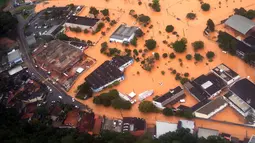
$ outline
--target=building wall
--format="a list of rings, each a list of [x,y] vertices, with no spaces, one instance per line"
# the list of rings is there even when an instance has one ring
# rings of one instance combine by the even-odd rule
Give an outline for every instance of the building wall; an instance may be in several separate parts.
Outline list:
[[[162,104],[164,106],[170,103],[175,104],[173,103],[177,102],[181,99],[185,97],[184,91],[182,89],[182,91],[174,95],[170,98],[164,101]]]
[[[134,38],[135,34],[134,32],[128,39],[124,38],[125,39],[119,39],[111,38],[110,36],[110,42],[118,42],[119,43],[128,42],[128,43]]]
[[[114,42],[123,43],[125,41],[123,40],[112,38],[110,38],[110,42]]]
[[[131,60],[120,67],[119,66],[119,70],[124,71],[124,69],[131,65],[134,61],[132,60],[134,59]]]
[[[225,104],[221,106],[209,114],[205,114],[197,112],[194,112],[196,117],[198,117],[208,119],[222,110],[226,107],[227,107],[228,104],[226,102]]]
[[[124,76],[121,77],[112,81],[108,83],[103,86],[96,89],[93,89],[92,87],[93,92],[98,92],[102,90],[106,87],[114,83],[115,82],[124,80]]]
[[[240,114],[245,117],[248,115],[249,111],[245,112],[244,112],[238,108],[235,104],[233,104],[230,100],[226,99],[226,100],[232,108],[233,108]]]
[[[95,31],[97,27],[97,26],[100,22],[101,21],[97,22],[94,26],[90,27],[92,26],[81,25],[72,23],[67,23],[63,24],[66,26],[64,27],[70,27],[74,28],[79,27],[83,30],[88,29],[86,30]]]
[[[154,101],[153,100],[153,104],[158,108],[162,109],[166,108],[162,105],[162,103]]]

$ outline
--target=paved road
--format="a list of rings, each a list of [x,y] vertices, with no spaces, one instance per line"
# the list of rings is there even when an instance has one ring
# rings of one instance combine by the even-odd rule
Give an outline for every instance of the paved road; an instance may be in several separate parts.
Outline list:
[[[47,73],[46,73],[40,69],[35,67],[35,65],[31,56],[29,47],[26,41],[26,38],[24,34],[24,27],[32,17],[33,15],[29,17],[25,20],[19,15],[17,15],[17,18],[19,22],[17,29],[18,33],[18,40],[20,44],[20,50],[22,54],[23,60],[27,67],[30,72],[41,81],[45,81],[45,84],[51,88],[52,90],[52,94],[49,95],[46,100],[47,100],[47,103],[51,103],[52,101],[56,101],[60,100],[64,103],[70,104],[74,104],[73,105],[83,109],[85,106],[81,103],[77,101],[73,102],[72,101],[72,97],[66,94],[66,92],[64,92],[58,84],[53,84],[50,80],[46,80],[48,79],[48,77]],[[60,95],[63,98],[61,99],[59,98]]]

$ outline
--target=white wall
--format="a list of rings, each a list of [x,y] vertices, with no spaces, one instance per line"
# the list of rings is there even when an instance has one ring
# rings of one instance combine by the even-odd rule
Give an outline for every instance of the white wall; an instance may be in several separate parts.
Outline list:
[[[124,76],[121,77],[112,81],[108,83],[103,86],[96,89],[93,89],[92,87],[93,92],[98,92],[102,90],[106,87],[112,84],[117,81],[121,81],[124,80]]]
[[[161,103],[154,101],[153,100],[153,104],[158,108],[163,109],[165,108]]]

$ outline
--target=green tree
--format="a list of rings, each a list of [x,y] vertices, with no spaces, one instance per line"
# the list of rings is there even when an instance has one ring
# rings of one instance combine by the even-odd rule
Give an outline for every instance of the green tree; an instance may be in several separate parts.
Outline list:
[[[163,53],[162,57],[165,58],[169,57],[168,56],[168,54],[167,53]]]
[[[131,109],[131,103],[129,101],[125,101],[120,98],[117,98],[113,99],[111,104],[113,108],[118,109],[125,109],[126,110]]]
[[[134,37],[130,42],[130,44],[136,47],[137,45],[137,37],[135,35]]]
[[[71,135],[68,135],[61,138],[61,143],[75,143],[75,141]]]
[[[157,12],[160,12],[161,9],[160,8],[159,0],[153,0],[151,7]]]
[[[194,20],[196,18],[196,14],[194,13],[188,13],[186,16],[187,19]]]
[[[138,17],[138,21],[142,23],[146,23],[145,24],[149,23],[151,19],[150,18],[150,17],[143,14],[140,14]]]
[[[145,41],[145,46],[148,48],[146,49],[153,50],[156,48],[156,44],[157,44],[155,40],[153,39],[149,39]]]
[[[202,61],[204,57],[200,54],[199,53],[195,53],[194,55],[194,59],[197,61]]]
[[[101,42],[101,47],[100,52],[103,53],[107,50],[108,46],[107,42],[103,42],[102,44]]]
[[[104,9],[100,11],[104,16],[109,16],[109,10],[108,9]]]
[[[181,78],[180,82],[182,85],[189,81],[189,79],[185,77],[186,78]]]
[[[0,11],[0,37],[2,36],[6,36],[7,33],[11,31],[16,29],[16,26],[18,23],[17,19],[9,12],[6,12]]]
[[[186,57],[187,60],[191,60],[192,59],[192,55],[191,54],[187,54]]]
[[[169,32],[173,32],[174,28],[175,27],[171,25],[167,25],[165,30],[167,31],[165,32],[171,33]]]
[[[95,96],[93,99],[93,103],[96,104],[102,104],[101,100],[99,96]]]
[[[161,74],[164,75],[165,75],[165,71],[161,71]]]
[[[88,83],[84,82],[83,84],[79,85],[77,89],[78,91],[77,95],[76,93],[76,98],[78,98],[84,100],[85,98],[92,97],[93,91],[91,89],[90,85]]]
[[[137,37],[141,37],[145,34],[143,32],[140,28],[135,31],[135,36]]]
[[[137,50],[138,49],[134,49],[133,51],[134,55],[138,56],[139,54]]]
[[[185,72],[187,73],[184,73],[184,77],[189,77],[189,73]]]
[[[236,45],[237,43],[235,37],[232,36],[225,32],[219,31],[218,38],[217,42],[218,42],[220,48],[225,51],[229,52],[231,55],[235,55],[236,53]]]
[[[147,113],[153,112],[157,112],[158,110],[157,109],[151,101],[143,101],[139,104],[139,108],[138,106],[140,112]]]
[[[215,53],[211,51],[209,51],[206,53],[206,57],[209,59],[213,59],[215,55]]]
[[[99,13],[99,10],[98,10],[94,7],[90,7],[90,9],[89,13],[94,15],[96,18]]]
[[[173,52],[169,55],[170,59],[174,59],[176,56]]]
[[[210,4],[206,3],[204,3],[201,5],[201,9],[204,11],[209,11],[210,9]]]
[[[88,29],[84,29],[84,31],[82,31],[86,34],[90,32],[89,31]]]
[[[171,108],[165,107],[167,108],[164,108],[162,112],[164,114],[162,115],[169,116],[173,116],[174,114]]]
[[[160,58],[160,57],[159,53],[155,52],[157,53],[154,53],[154,58],[157,60],[161,59]]]
[[[211,32],[214,32],[215,30],[215,26],[214,22],[210,19],[208,19],[207,24],[207,26]]]
[[[196,41],[192,43],[192,45],[194,49],[195,52],[199,50],[204,48],[204,42],[202,41]]]
[[[186,51],[187,44],[186,46],[187,42],[188,41],[184,38],[180,39],[182,40],[177,40],[173,43],[172,44],[173,47],[175,52],[180,53],[182,53]]]

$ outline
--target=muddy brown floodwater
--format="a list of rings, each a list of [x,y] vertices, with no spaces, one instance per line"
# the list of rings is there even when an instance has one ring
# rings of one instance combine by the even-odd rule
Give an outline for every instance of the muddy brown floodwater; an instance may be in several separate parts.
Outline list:
[[[190,76],[195,78],[202,74],[206,74],[214,67],[222,63],[227,65],[243,77],[250,76],[251,81],[255,82],[255,70],[236,57],[222,53],[215,42],[209,40],[203,36],[203,31],[206,26],[206,22],[209,18],[213,20],[216,25],[233,13],[233,9],[243,7],[247,9],[255,9],[255,2],[252,0],[222,0],[219,6],[219,0],[203,0],[211,5],[211,10],[208,12],[203,12],[200,7],[200,2],[197,0],[160,0],[161,10],[160,14],[155,12],[148,6],[149,0],[142,0],[142,5],[139,6],[137,0],[108,0],[108,3],[104,0],[53,0],[46,4],[42,3],[37,5],[36,12],[51,6],[65,6],[73,2],[76,5],[86,5],[85,9],[78,15],[84,16],[88,15],[89,7],[94,6],[98,9],[108,8],[110,11],[110,18],[119,21],[116,25],[110,28],[102,38],[100,33],[95,35],[82,33],[78,34],[68,31],[65,33],[69,36],[74,37],[84,40],[91,40],[99,43],[85,51],[86,54],[96,59],[98,63],[82,74],[77,80],[72,88],[68,93],[72,96],[74,96],[78,85],[84,83],[84,78],[106,60],[111,59],[100,53],[100,44],[105,41],[109,41],[110,34],[122,23],[130,25],[135,25],[141,27],[146,34],[143,38],[139,39],[137,49],[144,49],[144,40],[151,38],[157,40],[157,48],[152,52],[157,52],[161,55],[164,53],[170,53],[174,51],[161,42],[166,39],[170,43],[176,40],[176,36],[165,32],[165,27],[170,24],[174,26],[176,31],[180,36],[180,38],[185,37],[188,41],[187,51],[182,54],[176,54],[176,59],[164,59],[161,57],[160,61],[156,61],[155,68],[150,72],[145,71],[140,67],[140,63],[136,62],[125,70],[125,79],[116,89],[123,93],[129,93],[133,90],[138,94],[146,90],[152,89],[156,92],[147,100],[151,100],[156,95],[161,95],[165,93],[170,89],[180,85],[180,84],[168,70],[170,68],[176,69],[180,73],[188,72]],[[177,122],[180,118],[172,117],[165,117],[160,114],[143,114],[138,111],[139,102],[135,104],[130,111],[121,111],[110,108],[106,108],[102,106],[97,106],[92,103],[92,99],[80,102],[88,105],[98,114],[114,118],[119,118],[122,116],[135,116],[145,118],[149,124],[154,124],[156,120],[173,122]],[[255,129],[239,126],[199,119],[195,119],[197,127],[204,127],[216,129],[222,132],[226,132],[242,139],[247,135],[250,136],[255,133]],[[231,108],[229,106],[211,119],[238,123],[244,123],[242,117]],[[191,43],[198,40],[202,40],[205,44],[205,48],[198,52],[206,58],[201,62],[195,64],[193,60],[187,61],[185,57],[187,53],[194,55],[194,52]],[[150,16],[153,27],[152,29],[142,27],[128,14],[132,8],[138,14],[144,14]],[[212,62],[208,62],[205,55],[206,51],[212,51],[217,55]],[[187,94],[185,105],[192,106],[198,102],[194,98]],[[197,19],[190,21],[186,20],[186,13],[193,12],[197,14]],[[109,44],[109,47],[115,47],[123,51],[125,47],[120,44]],[[224,30],[223,26],[216,26],[216,30]],[[180,66],[179,57],[183,62],[183,66]],[[165,71],[165,75],[161,75],[161,71]],[[132,51],[135,47],[129,46]],[[139,71],[140,75],[136,75],[137,71]],[[105,27],[102,31],[106,31]],[[159,83],[163,83],[161,86]],[[178,106],[179,104],[173,106]]]

